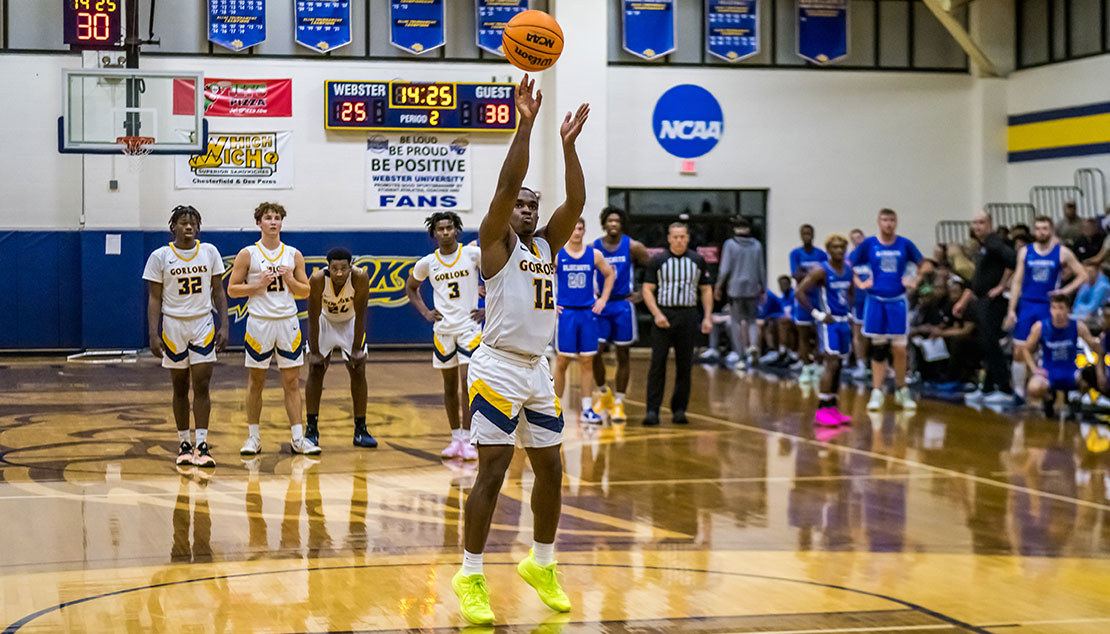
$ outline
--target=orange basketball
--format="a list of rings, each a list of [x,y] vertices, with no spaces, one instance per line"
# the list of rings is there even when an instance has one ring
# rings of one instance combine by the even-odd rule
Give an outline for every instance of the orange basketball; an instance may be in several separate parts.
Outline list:
[[[529,72],[541,71],[551,67],[561,54],[564,42],[563,32],[556,20],[546,13],[538,10],[528,10],[518,14],[510,20],[503,32],[503,42],[502,49],[507,59],[516,67]]]

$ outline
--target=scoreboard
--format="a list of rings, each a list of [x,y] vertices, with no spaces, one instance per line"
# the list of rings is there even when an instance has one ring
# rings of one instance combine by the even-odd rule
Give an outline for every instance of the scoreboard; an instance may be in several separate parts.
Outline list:
[[[325,85],[325,128],[329,130],[417,131],[469,132],[478,131],[514,131],[517,126],[515,102],[515,85],[507,83],[465,83],[447,82],[419,83],[395,81],[354,81],[326,80]]]
[[[124,0],[63,0],[63,41],[73,49],[110,49],[119,47],[122,42],[122,17]]]

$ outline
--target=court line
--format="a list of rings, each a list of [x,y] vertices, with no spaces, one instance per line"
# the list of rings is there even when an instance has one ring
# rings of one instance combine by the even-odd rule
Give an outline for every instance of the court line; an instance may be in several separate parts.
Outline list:
[[[966,479],[979,483],[996,486],[1006,489],[1104,511],[1110,511],[1110,505],[1087,501],[1082,499],[1029,488],[981,476],[973,475],[908,459],[843,445],[836,445],[837,450],[882,460],[898,463],[904,466],[922,468],[939,474]],[[782,431],[770,430],[713,416],[686,411],[687,418],[698,418],[747,431],[757,432],[765,436],[783,436],[816,446],[828,446],[827,443]],[[625,398],[625,402],[644,407],[645,403]],[[665,407],[660,410],[671,411]]]
[[[1037,625],[1053,625],[1076,624],[1110,622],[1110,618],[1103,617],[1100,618],[1062,619],[1054,620],[1047,620],[1027,621],[982,625],[981,627],[990,629],[1009,628],[1013,628]]]
[[[628,564],[579,563],[562,563],[562,567],[593,568],[609,568],[696,573],[748,578],[799,584],[834,589],[888,601],[946,623],[947,628],[956,627],[978,634],[993,634],[986,630],[914,603],[891,596],[850,587],[807,580],[749,573],[664,566],[648,566]],[[337,566],[323,566],[219,575],[139,586],[95,595],[57,604],[27,615],[7,626],[1,634],[13,634],[32,621],[49,613],[60,611],[68,607],[100,599],[153,589],[203,582],[292,573],[381,568],[400,568],[418,566],[426,564],[415,562],[409,563],[375,564],[357,564]],[[488,566],[517,566],[515,562],[486,562]],[[436,565],[461,565],[461,560],[437,561]],[[838,630],[811,630],[812,634],[829,634]],[[841,632],[862,631],[882,631],[872,628],[851,630],[839,630]],[[767,634],[789,634],[780,631]],[[942,629],[931,625],[930,629]]]
[[[867,632],[893,632],[939,630],[950,630],[961,627],[947,623],[941,624],[917,625],[870,627],[861,627],[826,629],[784,630],[750,630],[750,634],[841,634]]]

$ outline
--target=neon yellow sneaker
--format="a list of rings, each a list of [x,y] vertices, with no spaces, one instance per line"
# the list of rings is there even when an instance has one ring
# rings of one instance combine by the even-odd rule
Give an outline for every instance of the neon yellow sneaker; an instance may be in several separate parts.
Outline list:
[[[530,551],[529,556],[518,564],[518,572],[523,579],[536,590],[540,598],[548,607],[559,612],[569,612],[571,608],[569,599],[560,586],[557,579],[556,562],[546,566],[540,566],[534,558],[534,554]]]
[[[624,409],[623,402],[615,402],[611,410],[610,418],[614,422],[625,422],[628,420]]]
[[[615,399],[612,391],[606,386],[602,391],[600,399],[600,408],[602,409],[598,413],[602,411],[609,412],[611,415],[614,410]]]
[[[464,576],[461,570],[452,579],[452,587],[460,603],[460,610],[464,618],[469,622],[476,625],[488,625],[494,623],[494,615],[490,606],[489,591],[484,574],[479,574]]]

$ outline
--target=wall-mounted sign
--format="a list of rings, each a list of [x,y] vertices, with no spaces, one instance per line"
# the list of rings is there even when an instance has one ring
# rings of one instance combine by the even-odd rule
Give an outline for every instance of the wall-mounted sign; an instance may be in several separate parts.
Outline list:
[[[683,84],[671,88],[662,95],[657,102],[653,114],[653,129],[655,137],[664,150],[677,157],[689,159],[705,155],[717,145],[723,134],[723,114],[720,104],[708,90],[694,84]]]

